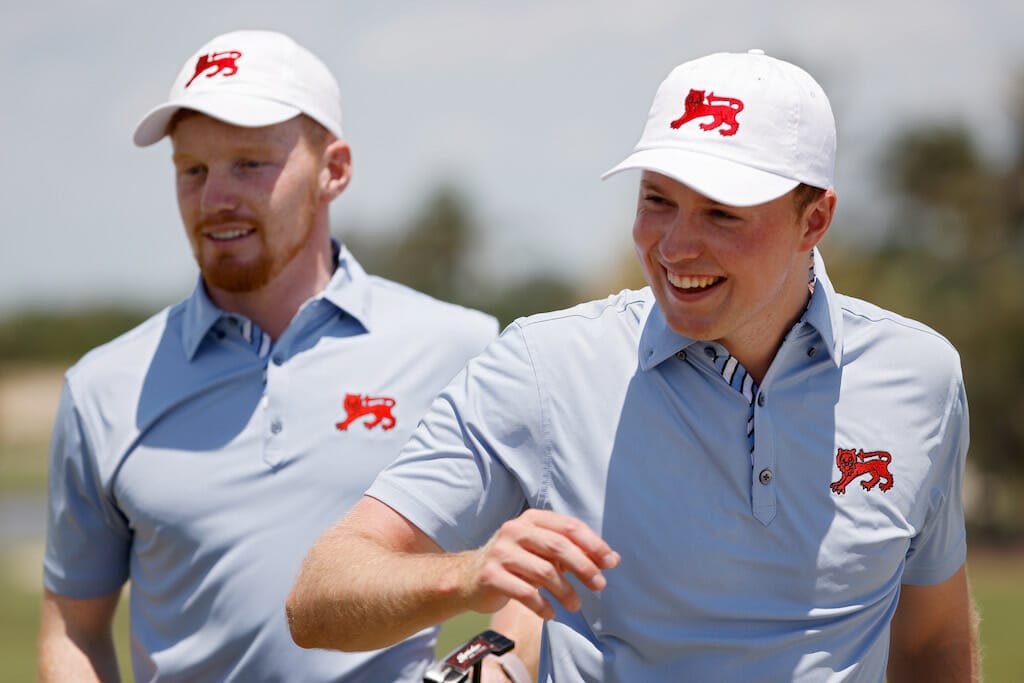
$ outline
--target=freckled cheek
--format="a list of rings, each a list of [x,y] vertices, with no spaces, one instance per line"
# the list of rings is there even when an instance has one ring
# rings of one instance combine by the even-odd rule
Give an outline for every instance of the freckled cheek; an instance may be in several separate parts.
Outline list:
[[[634,223],[633,230],[633,239],[638,252],[645,255],[657,246],[660,238],[659,233],[653,224],[649,219],[644,219],[643,215],[638,215]]]
[[[191,217],[196,213],[196,202],[194,193],[189,192],[183,189],[179,183],[177,194],[177,204],[182,220],[189,225]]]
[[[649,223],[643,223],[639,219],[634,223],[633,232],[634,247],[645,278],[649,284],[653,284],[657,279],[657,274],[660,270],[658,255],[658,249],[659,240]]]

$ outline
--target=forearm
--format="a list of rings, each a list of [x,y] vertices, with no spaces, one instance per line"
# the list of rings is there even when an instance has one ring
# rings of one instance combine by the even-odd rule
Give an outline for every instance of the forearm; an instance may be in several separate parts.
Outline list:
[[[513,520],[506,521],[482,548],[461,553],[446,553],[427,535],[385,504],[366,495],[341,523],[324,533],[309,551],[286,605],[292,637],[302,647],[355,651],[382,648],[427,627],[466,611],[493,613],[514,599],[540,617],[551,618],[555,610],[542,591],[550,595],[566,609],[578,610],[581,599],[567,576],[574,575],[589,591],[601,591],[607,584],[601,570],[616,567],[622,558],[580,520],[549,511],[528,510]]]
[[[47,594],[43,603],[37,653],[38,680],[42,683],[55,683],[70,681],[88,683],[92,681],[105,683],[121,681],[109,619],[103,617],[96,623],[75,619],[67,620],[66,604],[58,605],[51,594]],[[110,614],[116,602],[116,597],[110,606]],[[101,615],[108,610],[104,604]]]
[[[309,552],[287,602],[287,613],[293,640],[302,647],[360,651],[385,647],[428,627],[469,609],[460,579],[468,554],[414,553],[396,552],[344,523],[326,533]]]
[[[90,646],[83,646],[66,637],[49,637],[40,640],[38,654],[38,680],[42,683],[57,683],[68,681],[87,683],[91,681],[106,683],[120,681],[120,677],[112,637],[103,643],[96,643]]]

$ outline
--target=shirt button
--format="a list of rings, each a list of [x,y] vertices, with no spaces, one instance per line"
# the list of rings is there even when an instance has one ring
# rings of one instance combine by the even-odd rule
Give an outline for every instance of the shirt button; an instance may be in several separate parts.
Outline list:
[[[716,356],[716,350],[711,346],[705,346],[704,349],[705,355],[713,360]]]
[[[272,358],[273,365],[280,366],[284,361],[284,357],[280,354],[274,354]]]
[[[686,359],[686,352],[683,350],[679,350],[675,355],[676,358],[681,361]]]
[[[759,474],[759,480],[762,485],[768,485],[772,480],[774,475],[771,469],[765,469],[762,470]]]
[[[813,357],[816,353],[816,347],[811,346],[813,347],[808,348],[807,352],[807,356],[809,357]]]
[[[765,405],[766,401],[766,396],[762,391],[758,396],[757,401],[758,405],[762,407]]]
[[[283,423],[278,419],[276,419],[271,422],[270,429],[273,434],[279,434],[283,429]]]

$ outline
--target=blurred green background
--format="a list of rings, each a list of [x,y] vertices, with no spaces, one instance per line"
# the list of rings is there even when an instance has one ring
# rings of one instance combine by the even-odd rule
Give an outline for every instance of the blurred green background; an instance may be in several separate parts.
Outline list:
[[[972,445],[965,493],[970,534],[969,574],[981,611],[986,681],[1020,681],[1024,667],[1024,631],[1019,614],[1024,613],[1024,372],[1024,86],[1008,97],[1017,136],[1004,161],[996,163],[981,156],[969,127],[954,121],[924,122],[908,127],[886,146],[891,153],[877,164],[886,195],[877,198],[889,208],[883,229],[863,230],[854,217],[834,226],[822,246],[831,277],[840,291],[867,299],[935,327],[960,349],[971,409]],[[0,681],[33,681],[44,521],[47,443],[64,370],[88,349],[118,335],[169,302],[142,309],[21,310],[0,319],[0,591]],[[588,283],[567,282],[555,273],[540,273],[497,287],[474,268],[473,255],[484,235],[474,217],[473,208],[459,188],[443,184],[408,223],[396,230],[338,231],[369,270],[447,299],[493,312],[505,323],[520,315],[561,307],[643,283],[633,252],[622,253],[621,266]],[[469,615],[445,625],[438,649],[443,652],[485,625],[485,617]],[[125,608],[122,603],[116,622],[121,654],[127,657]],[[864,215],[854,207],[845,216]]]

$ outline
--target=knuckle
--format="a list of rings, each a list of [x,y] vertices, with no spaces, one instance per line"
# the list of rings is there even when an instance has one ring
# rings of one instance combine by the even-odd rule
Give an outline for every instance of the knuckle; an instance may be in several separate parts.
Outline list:
[[[509,597],[526,604],[536,603],[539,598],[539,595],[536,589],[526,583],[510,588]]]
[[[513,518],[502,523],[497,534],[499,537],[512,538],[518,538],[523,534],[524,523],[520,516],[520,518]]]
[[[499,563],[491,562],[485,562],[480,569],[479,576],[479,580],[482,585],[489,587],[496,585],[499,581],[499,578],[503,571]]]
[[[546,563],[538,570],[538,575],[539,577],[545,585],[552,585],[558,582],[561,577],[561,575],[557,568],[551,564]]]
[[[559,557],[563,557],[569,554],[573,544],[564,536],[553,536],[548,543],[548,549],[549,553]]]
[[[587,527],[579,520],[573,517],[567,517],[563,522],[563,528],[565,533],[572,535],[579,533],[579,532]]]

